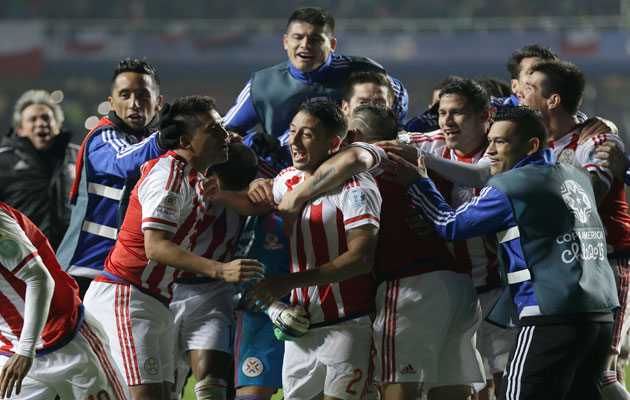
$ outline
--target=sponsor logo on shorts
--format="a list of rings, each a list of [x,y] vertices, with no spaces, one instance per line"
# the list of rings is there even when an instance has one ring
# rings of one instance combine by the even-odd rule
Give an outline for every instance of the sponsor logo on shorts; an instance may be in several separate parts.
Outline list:
[[[154,358],[150,358],[145,361],[144,366],[145,369],[148,374],[152,375],[156,375],[159,371],[159,363],[157,359]]]
[[[242,371],[244,375],[251,378],[259,376],[264,370],[264,366],[262,362],[259,358],[253,357],[248,357],[243,363],[242,367]]]
[[[407,366],[402,369],[401,374],[416,374],[417,372],[410,363]]]
[[[0,241],[0,256],[7,258],[13,258],[17,256],[19,251],[19,247],[17,243],[14,239],[9,238],[5,238]]]
[[[348,191],[348,201],[351,207],[355,208],[359,208],[365,205],[366,203],[366,198],[364,193],[362,189],[360,188],[354,188]]]

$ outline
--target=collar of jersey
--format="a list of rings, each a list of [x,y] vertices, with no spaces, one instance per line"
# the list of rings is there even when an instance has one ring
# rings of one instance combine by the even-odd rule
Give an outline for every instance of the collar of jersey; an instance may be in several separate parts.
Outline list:
[[[517,163],[513,168],[514,169],[521,167],[525,165],[551,165],[555,164],[555,157],[552,149],[548,148],[545,148],[534,153],[524,158]]]
[[[293,77],[303,82],[319,82],[324,80],[326,76],[330,66],[332,62],[332,52],[328,58],[326,62],[316,70],[309,73],[305,73],[299,70],[292,65],[290,61],[288,61],[289,69],[290,72]]]

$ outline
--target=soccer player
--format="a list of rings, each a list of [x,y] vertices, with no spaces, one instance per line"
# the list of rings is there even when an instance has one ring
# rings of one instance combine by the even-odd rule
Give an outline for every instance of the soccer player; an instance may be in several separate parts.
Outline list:
[[[76,176],[69,200],[74,204],[69,227],[57,252],[58,259],[63,268],[77,280],[82,298],[90,283],[101,272],[107,256],[116,241],[118,229],[124,217],[129,195],[140,174],[140,167],[144,162],[159,156],[165,151],[165,147],[160,148],[157,142],[158,118],[156,114],[162,104],[158,76],[152,65],[146,60],[123,59],[115,68],[111,83],[111,94],[108,100],[111,108],[107,117],[103,117],[95,128],[86,135],[80,150],[76,165]]]
[[[531,68],[532,73],[526,77],[525,83],[518,95],[522,104],[535,108],[541,112],[550,135],[549,146],[554,152],[557,162],[571,164],[585,168],[590,174],[598,204],[598,211],[606,228],[606,239],[608,247],[608,257],[617,277],[617,284],[620,307],[615,313],[614,333],[604,378],[603,397],[607,399],[629,399],[630,395],[616,380],[616,360],[622,337],[630,326],[630,309],[627,299],[630,288],[630,218],[627,214],[628,208],[626,201],[623,181],[617,180],[610,169],[600,166],[593,157],[596,148],[608,140],[623,150],[623,144],[618,136],[609,133],[597,135],[584,143],[579,144],[581,126],[577,117],[577,110],[583,98],[585,86],[585,78],[583,73],[575,64],[554,61],[534,64]]]
[[[234,287],[229,282],[182,271],[175,281],[173,288],[173,299],[169,306],[174,315],[175,335],[174,346],[175,352],[175,365],[177,372],[173,399],[182,392],[188,372],[191,367],[196,381],[195,392],[197,399],[225,399],[227,384],[232,358],[231,336],[233,324],[233,307]],[[234,250],[245,221],[244,217],[216,202],[209,202],[197,230],[197,237],[193,252],[198,255],[215,261],[224,262],[233,260]],[[227,162],[212,166],[207,174],[218,181],[225,190],[243,190],[256,175],[258,168],[258,160],[254,152],[242,143],[231,142],[229,146]]]
[[[0,398],[16,396],[21,399],[51,399],[58,395],[65,399],[131,399],[120,371],[110,358],[108,343],[99,323],[85,312],[78,295],[78,288],[75,281],[62,270],[46,237],[27,217],[4,203],[0,203],[0,295],[2,302],[0,313],[0,366],[2,370],[0,377]]]
[[[588,174],[574,166],[554,163],[553,151],[547,148],[547,130],[540,113],[528,107],[517,107],[497,114],[488,136],[492,178],[479,196],[455,209],[448,205],[427,176],[421,161],[418,168],[393,154],[394,163],[385,169],[396,172],[395,179],[401,183],[410,185],[408,191],[419,213],[445,240],[454,240],[491,233],[497,241],[506,289],[488,317],[496,323],[506,325],[519,322],[519,335],[502,383],[501,399],[581,398],[601,399],[601,375],[606,357],[605,350],[610,343],[612,328],[611,310],[618,305],[612,271],[606,257],[605,231],[595,208],[596,202]]]
[[[134,399],[167,399],[170,394],[174,376],[173,359],[173,315],[168,306],[173,297],[172,286],[179,269],[230,282],[248,281],[263,276],[260,263],[254,260],[239,260],[223,263],[196,255],[191,250],[195,245],[206,208],[203,197],[203,175],[210,166],[227,160],[228,135],[215,108],[214,99],[204,96],[192,96],[178,99],[173,105],[162,110],[160,125],[161,134],[170,150],[164,155],[143,165],[142,174],[131,195],[127,212],[115,245],[107,258],[104,271],[94,280],[86,294],[86,307],[101,318],[104,323],[112,348],[113,357],[124,373]]]
[[[342,99],[342,89],[349,74],[358,70],[369,70],[385,72],[382,66],[367,58],[345,56],[334,54],[337,43],[334,33],[335,20],[325,9],[311,7],[303,7],[295,10],[288,20],[287,32],[283,37],[283,44],[288,56],[288,61],[254,73],[238,97],[235,104],[225,116],[226,127],[243,134],[259,123],[265,132],[275,137],[280,137],[286,132],[292,119],[300,105],[305,102],[327,100],[340,104]],[[388,76],[394,90],[394,103],[393,108],[401,123],[407,113],[408,101],[408,94],[400,81]]]

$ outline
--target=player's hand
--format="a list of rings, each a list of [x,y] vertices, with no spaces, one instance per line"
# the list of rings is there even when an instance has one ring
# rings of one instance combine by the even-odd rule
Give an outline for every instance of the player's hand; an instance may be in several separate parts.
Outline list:
[[[204,191],[203,198],[206,203],[213,201],[220,201],[224,193],[220,186],[219,180],[215,177],[210,177],[202,179],[202,183]]]
[[[15,354],[11,357],[3,367],[0,378],[0,399],[4,399],[5,397],[10,398],[15,385],[15,394],[19,396],[21,389],[21,385],[24,378],[30,369],[33,363],[33,358],[23,356]]]
[[[297,220],[301,216],[302,208],[304,207],[305,201],[299,199],[297,195],[297,191],[289,191],[284,194],[282,200],[278,206],[278,210],[282,218],[283,230],[286,237],[291,237],[293,230],[293,228]]]
[[[229,139],[230,142],[234,142],[243,143],[243,138],[238,132],[227,130]]]
[[[583,144],[591,138],[597,135],[602,134],[611,133],[618,136],[618,129],[616,125],[612,122],[608,120],[598,117],[594,117],[590,118],[583,123],[579,139],[578,144]]]
[[[276,276],[266,278],[255,283],[245,297],[245,301],[247,302],[247,307],[256,311],[265,311],[274,301],[287,295],[292,289],[286,276],[280,277]]]
[[[263,204],[271,206],[275,206],[275,204],[272,190],[273,186],[273,179],[258,179],[251,182],[249,186],[248,192],[248,196],[251,201],[255,204]]]
[[[256,260],[248,259],[237,259],[223,264],[218,273],[218,278],[232,283],[239,283],[252,282],[264,278],[264,271],[263,264]]]
[[[388,141],[382,141],[374,143],[376,145],[380,147],[384,150],[389,153],[393,153],[399,156],[412,163],[416,162],[418,155],[417,149],[410,145],[403,143],[398,142],[397,140],[390,140]]]
[[[301,305],[290,306],[280,301],[274,301],[266,311],[274,325],[274,334],[278,340],[295,341],[306,334],[310,326],[310,320],[308,314]]]
[[[623,181],[627,170],[630,166],[630,161],[626,155],[619,149],[616,143],[610,142],[605,142],[596,148],[594,158],[598,159],[598,165],[603,167],[610,168],[617,179]]]
[[[389,160],[382,160],[379,166],[390,174],[383,177],[384,179],[396,182],[406,187],[416,180],[423,178],[428,178],[425,166],[424,167],[423,156],[418,157],[418,165],[417,167],[396,154],[388,153]]]

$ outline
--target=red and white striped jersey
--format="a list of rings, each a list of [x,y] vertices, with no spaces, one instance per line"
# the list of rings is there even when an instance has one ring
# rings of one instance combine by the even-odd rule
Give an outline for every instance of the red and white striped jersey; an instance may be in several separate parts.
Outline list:
[[[208,204],[204,215],[197,228],[197,237],[194,241],[195,245],[192,252],[203,257],[221,262],[228,262],[232,260],[232,256],[235,249],[238,238],[247,217],[242,216],[236,212],[218,203],[214,202]],[[178,283],[180,279],[191,279],[201,277],[200,275],[184,271],[181,271],[178,277]]]
[[[169,151],[165,155],[145,163],[142,168],[142,174],[130,197],[128,209],[116,243],[105,262],[105,273],[97,277],[97,281],[116,282],[115,277],[136,286],[165,303],[169,303],[172,298],[172,286],[178,272],[175,268],[147,259],[144,246],[144,230],[148,228],[170,232],[174,234],[172,241],[181,247],[190,250],[195,247],[200,223],[205,213],[202,182],[203,176],[173,152]],[[110,273],[114,278],[107,278]]]
[[[488,241],[486,237],[476,237],[465,240],[448,243],[448,247],[454,254],[459,265],[468,271],[476,288],[490,288],[500,284],[500,278],[496,250]],[[462,156],[457,155],[455,151],[450,149],[446,146],[445,135],[441,130],[425,133],[407,133],[409,144],[415,147],[419,150],[427,152],[436,156],[456,161],[465,162],[474,164],[489,163],[489,159],[485,152],[485,147]],[[469,201],[475,196],[479,194],[481,188],[474,188],[466,187],[446,181],[434,174],[430,175],[438,189],[452,207],[456,208]]]
[[[586,142],[580,145],[578,143],[581,130],[581,125],[556,140],[550,140],[548,146],[553,150],[557,163],[565,163],[585,168],[589,172],[594,173],[610,188],[608,193],[597,208],[606,230],[609,256],[615,253],[623,253],[627,254],[630,250],[630,218],[627,213],[628,209],[625,192],[624,183],[614,178],[612,172],[607,168],[599,166],[593,156],[597,147],[605,141],[616,143],[620,150],[624,149],[623,143],[617,135],[609,134],[601,134],[593,137]]]
[[[81,302],[78,295],[78,287],[75,281],[62,270],[48,241],[41,231],[23,214],[3,203],[0,204],[0,353],[13,355],[17,347],[24,323],[26,284],[23,280],[23,272],[35,263],[43,264],[49,272],[55,283],[54,293],[51,302],[47,320],[43,331],[37,342],[36,354],[44,354],[71,339],[78,329],[82,314],[80,310]]]
[[[290,241],[291,272],[295,273],[318,267],[336,258],[347,251],[346,231],[368,224],[378,227],[380,223],[381,197],[374,179],[368,173],[361,173],[354,176],[344,184],[335,189],[321,195],[307,203],[293,229]],[[309,312],[312,326],[319,324],[328,324],[367,313],[374,308],[373,280],[370,274],[364,274],[336,283],[294,289],[291,294],[291,304],[300,304]],[[273,193],[275,202],[280,203],[284,194],[305,180],[304,171],[289,167],[281,172],[274,180]]]

